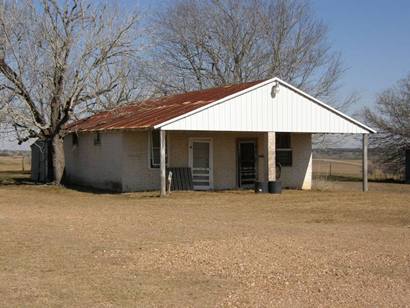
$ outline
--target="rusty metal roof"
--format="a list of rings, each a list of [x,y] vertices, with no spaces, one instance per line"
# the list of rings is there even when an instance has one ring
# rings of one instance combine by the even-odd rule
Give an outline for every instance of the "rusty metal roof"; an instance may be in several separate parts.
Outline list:
[[[226,86],[163,97],[158,99],[152,99],[119,107],[109,111],[101,112],[87,118],[72,123],[66,126],[69,131],[91,131],[110,130],[133,129],[141,129],[152,128],[157,125],[209,104],[240,91],[245,90],[263,81],[255,81],[246,83]]]

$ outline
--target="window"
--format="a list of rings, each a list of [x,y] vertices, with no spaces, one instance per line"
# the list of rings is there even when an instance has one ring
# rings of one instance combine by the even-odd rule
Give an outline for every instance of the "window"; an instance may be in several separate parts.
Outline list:
[[[150,134],[150,164],[151,168],[159,168],[160,166],[160,134],[159,130],[152,130]]]
[[[99,132],[96,132],[94,135],[94,145],[100,145],[101,143],[101,137]]]
[[[73,133],[72,136],[72,145],[74,146],[78,146],[78,135],[75,133]]]
[[[149,153],[150,167],[153,168],[160,168],[160,131],[158,130],[152,130],[149,134],[149,150],[148,148]],[[168,151],[167,144],[167,140],[165,140],[166,155],[165,160],[166,158],[166,165],[168,162],[168,156],[167,149]]]
[[[276,133],[276,161],[282,166],[292,166],[292,157],[291,138],[291,134],[289,133]]]

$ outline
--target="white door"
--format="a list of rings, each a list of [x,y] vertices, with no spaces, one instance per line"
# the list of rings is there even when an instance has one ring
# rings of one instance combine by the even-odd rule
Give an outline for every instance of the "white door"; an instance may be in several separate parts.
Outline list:
[[[208,190],[213,188],[212,151],[212,140],[209,138],[199,138],[197,139],[190,139],[189,146],[189,165],[192,171],[192,175],[193,185],[194,190]]]

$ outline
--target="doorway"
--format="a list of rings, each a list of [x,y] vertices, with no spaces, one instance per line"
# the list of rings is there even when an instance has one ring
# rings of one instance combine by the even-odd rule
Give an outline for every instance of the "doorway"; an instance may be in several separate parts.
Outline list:
[[[238,184],[239,188],[252,188],[254,187],[257,175],[257,159],[256,140],[239,140],[238,143],[238,151],[237,155],[238,159]]]
[[[189,146],[189,165],[192,171],[193,190],[208,190],[213,189],[213,170],[212,143],[212,139],[208,138],[197,138],[193,139],[190,139]]]

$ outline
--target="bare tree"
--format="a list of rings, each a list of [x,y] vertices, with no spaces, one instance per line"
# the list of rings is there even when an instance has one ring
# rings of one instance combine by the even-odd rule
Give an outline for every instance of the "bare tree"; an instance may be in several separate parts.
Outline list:
[[[134,96],[137,89],[135,79],[132,75],[138,49],[136,41],[138,37],[137,28],[139,17],[136,13],[127,14],[119,11],[118,7],[102,3],[87,2],[79,0],[68,0],[62,1],[51,0],[27,1],[4,1],[0,8],[0,112],[2,116],[3,125],[14,130],[20,144],[32,138],[38,138],[52,142],[54,181],[60,183],[64,167],[64,155],[62,143],[65,124],[72,119],[128,101]]]
[[[257,0],[181,0],[159,13],[153,23],[154,29],[152,65],[146,73],[158,93],[186,91],[268,78],[276,76],[323,99],[332,99],[343,70],[339,55],[331,50],[326,38],[327,34],[327,27],[315,17],[307,1],[289,0],[275,0],[271,1]]]
[[[380,159],[391,171],[402,172],[404,169],[404,161],[405,157],[404,153],[406,149],[410,149],[410,73],[407,77],[401,80],[393,87],[384,91],[378,96],[375,109],[367,108],[364,109],[364,116],[368,123],[378,131],[378,134],[372,137],[372,144],[380,153]]]

